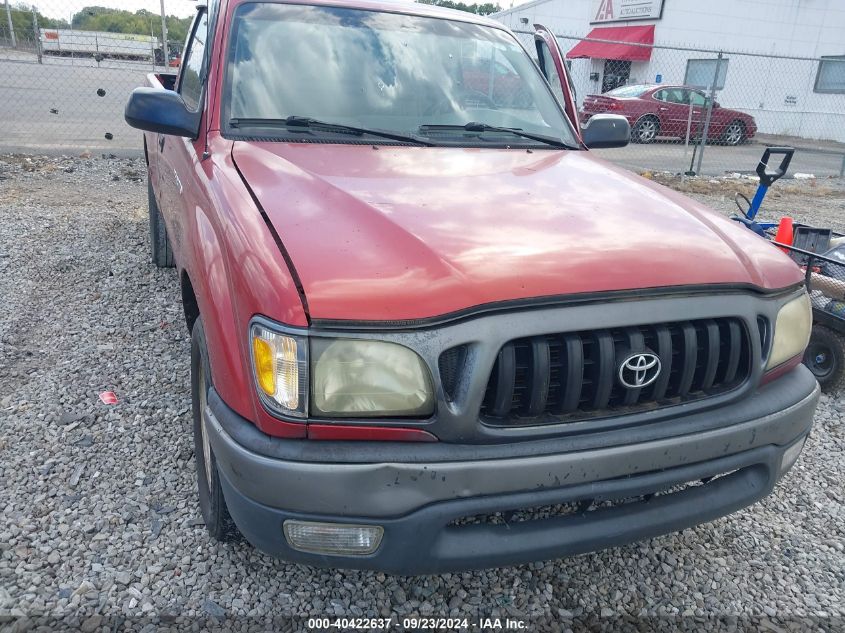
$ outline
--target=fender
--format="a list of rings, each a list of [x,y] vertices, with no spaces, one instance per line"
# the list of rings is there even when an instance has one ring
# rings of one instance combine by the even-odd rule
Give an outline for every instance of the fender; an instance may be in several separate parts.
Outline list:
[[[213,133],[209,135],[209,158],[196,164],[195,182],[209,194],[207,199],[192,206],[188,225],[190,250],[185,267],[191,281],[205,328],[213,383],[222,400],[240,414],[256,421],[258,427],[268,434],[284,437],[305,437],[305,424],[284,422],[269,415],[258,400],[253,383],[248,335],[249,321],[256,313],[292,326],[308,327],[308,320],[292,274],[260,212],[239,175],[231,157],[231,143]]]
[[[252,413],[252,403],[248,397],[249,391],[232,388],[236,385],[249,384],[241,359],[240,347],[235,344],[239,337],[234,317],[232,302],[221,246],[210,219],[203,208],[195,206],[189,220],[193,234],[190,241],[193,247],[190,270],[186,268],[204,324],[213,383],[221,397],[229,406],[243,414]]]

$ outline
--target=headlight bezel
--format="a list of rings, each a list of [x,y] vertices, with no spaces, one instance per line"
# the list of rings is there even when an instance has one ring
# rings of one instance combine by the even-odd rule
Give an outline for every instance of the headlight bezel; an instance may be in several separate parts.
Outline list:
[[[388,423],[394,420],[401,420],[411,422],[426,422],[436,417],[437,405],[437,385],[429,362],[416,350],[402,343],[385,338],[365,336],[359,337],[339,333],[335,335],[320,333],[304,328],[288,326],[257,314],[250,320],[247,330],[247,343],[250,360],[250,372],[254,390],[260,402],[266,411],[275,418],[301,422],[306,419],[334,423],[344,420],[352,422],[383,422]],[[424,372],[431,403],[430,410],[422,414],[414,412],[386,411],[356,412],[352,414],[341,412],[335,414],[324,412],[314,411],[312,386],[314,382],[314,361],[312,343],[317,340],[330,342],[343,341],[359,341],[365,343],[381,343],[399,347],[414,355]],[[253,333],[256,328],[261,328],[282,337],[287,337],[297,340],[298,347],[305,351],[305,368],[304,377],[300,379],[300,389],[299,396],[304,408],[298,412],[294,412],[281,406],[266,394],[260,385],[257,374],[255,354],[253,348]]]
[[[310,364],[308,338],[305,330],[297,328],[290,328],[261,317],[255,317],[250,322],[248,328],[248,345],[250,360],[250,371],[254,390],[260,402],[271,415],[283,419],[292,419],[301,420],[308,417],[310,403],[308,399],[310,394],[308,387]],[[259,380],[254,342],[256,330],[262,330],[279,337],[284,337],[294,340],[297,345],[297,360],[300,364],[298,377],[299,389],[296,409],[286,407],[267,393],[262,387]]]

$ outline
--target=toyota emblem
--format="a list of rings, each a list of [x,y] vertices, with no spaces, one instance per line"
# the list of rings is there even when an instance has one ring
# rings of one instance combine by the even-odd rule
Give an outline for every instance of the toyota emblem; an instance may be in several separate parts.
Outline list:
[[[620,382],[624,387],[631,389],[638,389],[652,384],[659,376],[661,369],[661,363],[659,357],[654,354],[645,352],[632,354],[625,358],[622,362],[619,368],[618,374]]]

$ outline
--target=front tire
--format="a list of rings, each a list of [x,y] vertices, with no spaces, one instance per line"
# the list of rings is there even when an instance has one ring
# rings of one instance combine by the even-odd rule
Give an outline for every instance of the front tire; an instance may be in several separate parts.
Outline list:
[[[166,227],[159,208],[155,198],[154,192],[148,175],[147,181],[148,187],[148,207],[151,253],[152,262],[159,268],[171,268],[175,266],[174,256],[167,236]]]
[[[810,341],[804,355],[803,361],[817,379],[822,390],[826,392],[835,392],[845,383],[845,338],[830,328],[822,325],[815,325],[812,329]]]
[[[239,539],[240,534],[230,515],[224,498],[215,456],[209,440],[207,429],[208,421],[205,415],[207,404],[207,396],[212,384],[202,320],[198,318],[194,324],[192,331],[191,377],[194,447],[199,503],[204,522],[211,537],[222,542],[231,542]]]
[[[636,143],[643,144],[648,144],[655,141],[659,133],[660,127],[659,120],[652,116],[644,116],[636,122],[631,132],[631,140]]]

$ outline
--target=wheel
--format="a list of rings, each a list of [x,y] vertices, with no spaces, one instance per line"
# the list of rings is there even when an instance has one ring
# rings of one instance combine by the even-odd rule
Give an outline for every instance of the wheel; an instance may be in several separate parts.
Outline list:
[[[207,394],[211,387],[211,377],[203,326],[201,318],[197,318],[192,331],[191,370],[194,451],[197,476],[199,504],[203,519],[210,535],[218,541],[227,542],[239,540],[240,534],[229,513],[224,498],[214,453],[209,440],[205,411],[207,404]]]
[[[646,144],[651,143],[657,138],[660,129],[659,120],[652,116],[644,116],[636,122],[631,132],[631,140],[636,143]]]
[[[166,227],[157,204],[151,183],[148,175],[147,181],[148,187],[148,206],[151,252],[152,261],[158,268],[171,268],[175,266],[173,254],[167,235]]]
[[[745,138],[745,126],[741,121],[735,120],[730,123],[723,132],[721,139],[722,144],[730,146],[735,146],[741,144]]]
[[[837,390],[845,381],[845,338],[830,328],[820,325],[815,325],[812,329],[810,341],[804,355],[803,362],[814,375],[825,392],[831,392]]]

